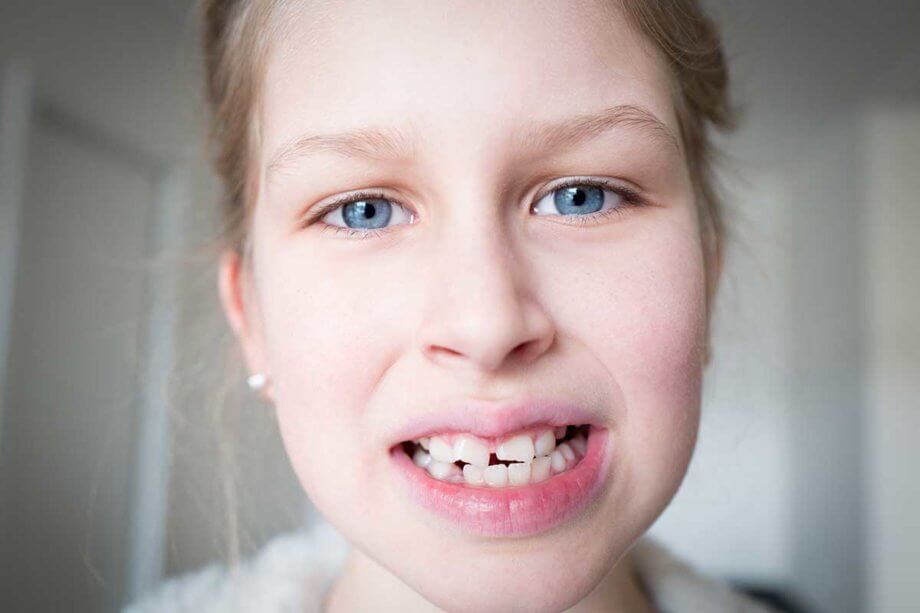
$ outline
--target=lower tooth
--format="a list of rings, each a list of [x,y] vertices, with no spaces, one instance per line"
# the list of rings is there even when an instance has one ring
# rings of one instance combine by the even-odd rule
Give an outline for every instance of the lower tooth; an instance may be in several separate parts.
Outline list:
[[[531,467],[531,483],[538,483],[549,478],[551,474],[552,464],[552,460],[551,456],[543,456],[535,459]]]
[[[502,487],[508,484],[508,470],[506,466],[501,464],[487,466],[484,471],[484,479],[487,485],[494,487]]]
[[[508,466],[508,479],[511,485],[524,485],[529,483],[531,478],[531,463],[513,463]]]
[[[575,451],[580,455],[583,456],[586,454],[587,446],[587,442],[583,436],[579,435],[571,440],[570,444]]]
[[[484,470],[481,468],[471,464],[468,464],[463,467],[463,476],[466,483],[470,485],[482,485],[484,482]]]
[[[575,458],[575,454],[571,446],[567,443],[563,443],[556,448],[562,454],[566,461],[573,461]]]
[[[563,472],[566,468],[567,462],[561,451],[557,448],[551,455],[551,467],[553,473],[559,473]]]

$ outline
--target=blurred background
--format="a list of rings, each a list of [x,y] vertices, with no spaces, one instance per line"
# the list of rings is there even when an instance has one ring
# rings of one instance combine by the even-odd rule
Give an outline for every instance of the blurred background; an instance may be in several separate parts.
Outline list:
[[[287,464],[270,409],[248,397],[220,314],[214,272],[216,184],[205,161],[194,9],[191,0],[3,0],[0,4],[0,609],[7,611],[114,611],[167,577],[257,550],[270,537],[316,518]],[[740,130],[721,142],[726,155],[722,170],[732,232],[716,318],[714,363],[707,375],[702,433],[687,481],[652,533],[704,570],[742,585],[782,594],[797,610],[818,612],[917,611],[915,587],[920,574],[920,239],[920,3],[913,0],[809,1],[712,0],[706,3],[723,27],[737,99],[745,111]],[[221,462],[235,466],[234,479],[225,478]]]

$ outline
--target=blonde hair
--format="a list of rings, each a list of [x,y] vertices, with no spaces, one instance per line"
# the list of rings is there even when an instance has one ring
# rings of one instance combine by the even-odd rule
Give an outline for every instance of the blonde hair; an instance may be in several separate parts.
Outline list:
[[[247,262],[251,250],[249,224],[256,191],[253,157],[259,129],[256,112],[259,104],[260,80],[269,44],[282,20],[272,18],[289,0],[201,0],[202,45],[205,63],[206,93],[211,113],[210,134],[215,169],[222,182],[221,215],[221,247],[235,250]],[[697,0],[617,0],[633,25],[655,45],[673,75],[673,101],[695,197],[705,263],[707,312],[711,314],[711,304],[717,288],[724,238],[726,232],[721,203],[713,174],[713,166],[717,153],[710,136],[714,129],[727,131],[734,127],[735,112],[730,99],[728,72],[719,34],[713,22],[706,16]],[[231,543],[237,543],[232,484],[225,488]],[[709,333],[707,329],[705,351],[709,355]]]

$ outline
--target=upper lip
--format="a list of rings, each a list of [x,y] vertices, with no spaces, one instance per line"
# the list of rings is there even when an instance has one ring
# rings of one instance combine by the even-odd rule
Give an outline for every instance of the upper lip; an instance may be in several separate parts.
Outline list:
[[[585,407],[575,402],[545,399],[527,399],[525,400],[500,402],[477,400],[463,400],[418,417],[406,424],[396,434],[393,445],[433,435],[454,432],[469,433],[484,439],[497,438],[528,428],[539,425],[555,426],[588,424],[601,425],[599,416]]]

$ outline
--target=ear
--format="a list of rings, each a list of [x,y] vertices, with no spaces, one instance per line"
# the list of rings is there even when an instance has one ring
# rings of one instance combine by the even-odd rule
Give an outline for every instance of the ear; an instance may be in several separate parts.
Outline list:
[[[263,373],[269,377],[269,383],[260,391],[267,400],[274,401],[271,389],[271,375],[266,357],[261,319],[257,310],[255,301],[251,300],[249,271],[245,266],[241,255],[234,249],[226,249],[221,255],[218,268],[218,287],[223,311],[240,345],[248,373]]]
[[[722,275],[724,254],[723,243],[720,237],[716,242],[709,264],[710,270],[707,271],[707,319],[704,360],[704,366],[708,366],[712,360],[711,340],[712,334],[711,330],[716,298]]]

